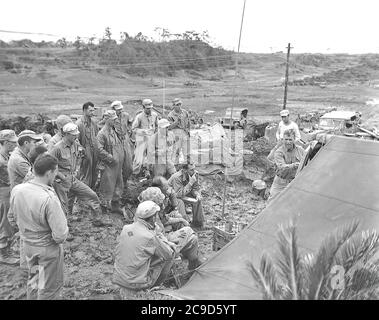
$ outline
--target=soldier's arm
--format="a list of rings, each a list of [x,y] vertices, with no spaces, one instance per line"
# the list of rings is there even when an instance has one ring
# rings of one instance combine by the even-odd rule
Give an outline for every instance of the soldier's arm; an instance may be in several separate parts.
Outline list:
[[[174,251],[169,244],[169,241],[163,236],[165,235],[161,235],[159,236],[155,236],[153,239],[153,244],[155,247],[154,255],[160,258],[165,261],[173,259],[175,253]]]
[[[61,158],[61,153],[59,148],[55,147],[54,147],[49,151],[47,152],[58,159],[58,162]],[[66,177],[62,173],[58,171],[57,176],[56,174],[56,178],[64,180]]]
[[[297,141],[301,140],[301,135],[299,129],[299,128],[295,122],[294,128],[295,132],[295,140]]]
[[[111,163],[113,162],[113,157],[105,148],[106,143],[106,139],[105,135],[101,132],[99,132],[97,136],[97,143],[99,155],[99,158],[106,163],[110,164]]]
[[[192,188],[193,182],[189,181],[187,185],[183,185],[180,178],[172,177],[169,180],[170,187],[171,185],[173,189],[177,198],[181,198],[185,196],[191,192]]]
[[[30,164],[26,161],[21,161],[17,164],[16,169],[18,173],[18,174],[24,178],[26,176],[30,169]]]
[[[79,136],[78,139],[81,145],[83,145],[84,141],[83,142],[84,136],[84,129],[82,125],[82,123],[80,119],[78,119],[75,123],[78,127],[79,132]]]
[[[10,224],[13,228],[18,229],[17,223],[17,219],[15,215],[14,209],[15,199],[15,191],[17,190],[17,186],[12,190],[10,200],[10,207],[7,214],[7,217]]]
[[[60,203],[57,197],[55,196],[53,197],[49,197],[46,201],[44,207],[46,218],[52,232],[52,236],[53,240],[57,243],[62,243],[66,240],[68,233],[68,229],[67,220],[63,211]]]

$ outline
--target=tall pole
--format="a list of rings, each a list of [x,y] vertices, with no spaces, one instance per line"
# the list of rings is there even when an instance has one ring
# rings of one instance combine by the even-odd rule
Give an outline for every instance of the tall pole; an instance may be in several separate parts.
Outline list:
[[[246,0],[244,0],[241,22],[239,35],[238,48],[236,57],[235,61],[236,65],[235,66],[235,81],[237,80],[238,70],[238,61],[240,49],[240,45],[242,32],[244,16],[245,10]],[[231,142],[232,132],[232,119],[234,107],[235,99],[235,86],[233,86],[232,99],[232,105],[230,117],[229,130],[229,134],[230,140]],[[226,170],[225,168],[224,177],[224,185],[223,196],[222,213],[222,217],[225,218],[225,207],[226,195],[226,191],[227,177]]]
[[[289,64],[290,50],[291,48],[290,43],[288,43],[287,50],[286,71],[285,76],[285,84],[284,97],[283,106],[283,110],[286,109],[287,97],[287,92],[288,80]]]

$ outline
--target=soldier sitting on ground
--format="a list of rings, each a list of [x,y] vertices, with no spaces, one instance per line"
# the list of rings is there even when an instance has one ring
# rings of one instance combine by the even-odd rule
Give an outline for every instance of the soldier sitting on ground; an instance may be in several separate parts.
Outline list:
[[[167,240],[162,234],[158,235],[156,232],[156,220],[160,207],[152,201],[143,201],[137,208],[135,216],[135,223],[124,226],[122,231],[116,248],[115,255],[113,282],[121,287],[121,295],[129,291],[135,292],[141,290],[148,289],[163,283],[167,277],[173,264],[174,258],[177,253],[176,244]]]

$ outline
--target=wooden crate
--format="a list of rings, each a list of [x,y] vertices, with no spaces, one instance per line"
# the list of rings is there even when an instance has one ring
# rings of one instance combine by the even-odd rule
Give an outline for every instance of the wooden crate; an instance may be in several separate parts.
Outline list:
[[[217,251],[219,250],[234,238],[236,234],[235,232],[230,233],[225,231],[221,229],[222,227],[217,226],[213,226],[212,231],[213,229],[213,242],[212,249],[213,251]]]

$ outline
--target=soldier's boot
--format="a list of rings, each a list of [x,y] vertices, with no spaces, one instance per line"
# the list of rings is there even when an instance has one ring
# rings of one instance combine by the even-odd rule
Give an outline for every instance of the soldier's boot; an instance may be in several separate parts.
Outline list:
[[[9,244],[5,247],[0,249],[0,263],[4,264],[13,265],[18,265],[20,261],[20,259],[14,256],[13,255],[11,251],[10,245]]]
[[[124,213],[120,206],[120,202],[118,201],[111,201],[111,212],[114,213],[122,215],[124,215]]]
[[[97,209],[94,209],[92,224],[93,226],[98,227],[112,226],[112,221],[103,217],[102,216],[102,207],[98,207]]]

